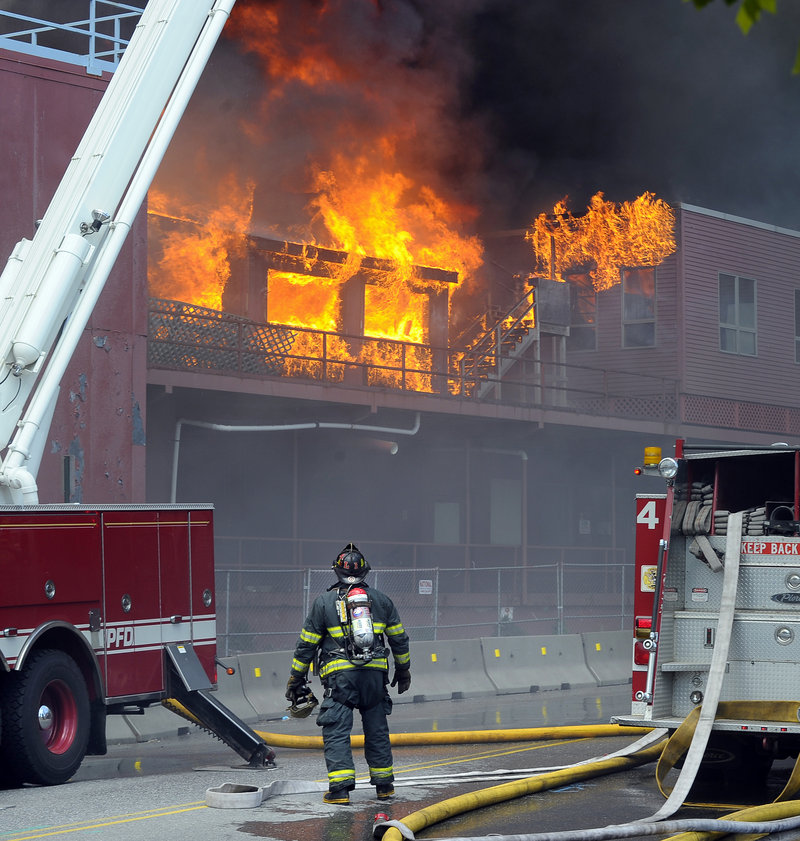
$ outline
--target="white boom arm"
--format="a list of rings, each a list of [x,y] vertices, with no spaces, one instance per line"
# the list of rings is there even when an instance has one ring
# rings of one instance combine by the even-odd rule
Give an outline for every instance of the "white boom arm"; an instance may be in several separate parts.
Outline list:
[[[236,0],[149,0],[127,49],[32,240],[19,241],[0,277],[0,442],[7,442],[7,450],[0,464],[0,504],[33,504],[38,502],[36,475],[56,400],[60,382],[181,117]]]

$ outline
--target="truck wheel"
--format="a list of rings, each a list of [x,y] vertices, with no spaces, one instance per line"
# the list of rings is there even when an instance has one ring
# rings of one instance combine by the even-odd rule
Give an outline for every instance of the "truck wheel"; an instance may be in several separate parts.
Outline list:
[[[59,650],[42,650],[31,655],[21,673],[15,675],[3,694],[2,704],[3,740],[0,749],[0,766],[12,769],[17,781],[48,785],[61,784],[70,779],[81,764],[87,749],[90,725],[90,710],[88,692],[82,674],[73,659]]]

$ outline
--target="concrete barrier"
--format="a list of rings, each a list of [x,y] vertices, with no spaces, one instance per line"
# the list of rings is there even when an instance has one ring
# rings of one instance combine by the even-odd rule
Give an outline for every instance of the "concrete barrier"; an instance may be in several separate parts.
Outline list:
[[[107,717],[106,733],[107,741],[111,744],[118,743],[144,742],[154,739],[176,736],[195,728],[193,724],[157,703],[149,706],[142,715],[111,715]]]
[[[288,703],[285,697],[286,686],[290,671],[293,652],[271,652],[259,654],[240,654],[238,658],[240,666],[240,674],[245,698],[256,711],[260,720],[280,718],[286,714]],[[321,700],[320,686],[317,680],[311,681],[314,694]]]
[[[223,704],[242,720],[249,724],[258,720],[259,716],[258,712],[245,696],[241,673],[242,669],[238,657],[219,658],[217,672],[217,690],[214,694],[215,698]],[[234,669],[234,674],[230,675],[225,671],[229,667]]]
[[[394,688],[389,690],[395,704],[417,701],[449,700],[495,694],[495,688],[486,674],[480,639],[470,640],[424,641],[411,643],[411,690],[399,696]],[[390,666],[390,677],[394,667]]]
[[[394,703],[407,703],[554,690],[586,686],[622,685],[631,682],[631,636],[627,631],[524,637],[497,637],[465,640],[411,642],[412,684],[410,691],[401,695],[389,689]],[[221,667],[218,671],[218,689],[216,697],[246,723],[284,717],[288,704],[284,696],[293,651],[241,655],[221,661],[236,668],[235,675],[227,675]],[[157,704],[148,708],[144,715],[108,716],[106,732],[109,743],[136,742],[179,734],[192,724]],[[322,694],[319,680],[312,675],[310,686],[321,702]]]
[[[486,673],[499,694],[511,694],[562,689],[596,684],[596,680],[586,665],[580,635],[549,635],[551,636],[481,638],[481,642]]]
[[[109,715],[106,720],[106,739],[109,744],[115,744],[128,743],[136,741],[135,734],[128,724],[124,716],[114,715]]]
[[[629,630],[584,633],[581,634],[585,660],[588,668],[596,679],[598,686],[631,684],[632,676],[632,636]]]

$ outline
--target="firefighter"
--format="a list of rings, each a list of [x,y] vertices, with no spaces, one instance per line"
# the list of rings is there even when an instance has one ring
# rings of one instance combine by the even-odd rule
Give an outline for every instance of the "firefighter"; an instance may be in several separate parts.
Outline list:
[[[331,564],[337,579],[313,604],[304,624],[295,650],[285,696],[293,704],[307,695],[307,674],[312,660],[318,655],[317,672],[325,689],[316,724],[322,727],[325,760],[328,773],[328,790],[322,799],[328,804],[349,805],[349,792],[355,788],[356,775],[350,741],[354,708],[360,711],[364,735],[364,752],[377,798],[384,801],[394,795],[393,761],[387,717],[391,712],[392,702],[387,689],[389,663],[387,641],[394,660],[394,673],[391,684],[402,695],[411,685],[409,639],[391,598],[363,582],[371,567],[356,546],[350,542]]]

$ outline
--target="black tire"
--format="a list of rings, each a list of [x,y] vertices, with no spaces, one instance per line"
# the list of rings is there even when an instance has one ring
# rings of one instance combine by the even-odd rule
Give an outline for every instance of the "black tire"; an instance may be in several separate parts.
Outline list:
[[[3,740],[0,746],[0,767],[12,772],[16,782],[52,785],[64,783],[74,775],[86,754],[90,729],[90,708],[88,692],[82,673],[72,658],[59,650],[42,650],[31,655],[20,673],[11,675],[2,697]]]
[[[14,673],[0,675],[0,790],[19,787],[21,784],[13,770],[13,762],[11,757],[6,757],[3,752],[2,747],[3,743],[2,732],[2,710],[4,699],[10,687],[15,679]]]

